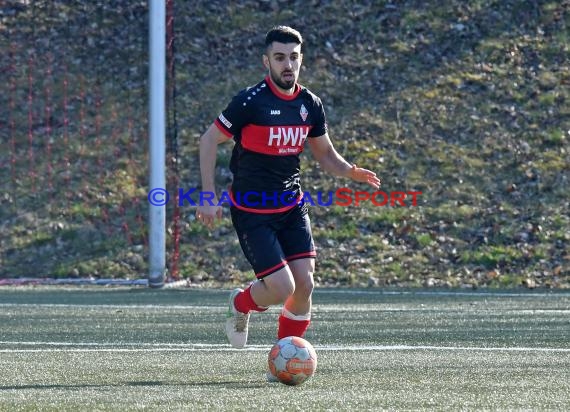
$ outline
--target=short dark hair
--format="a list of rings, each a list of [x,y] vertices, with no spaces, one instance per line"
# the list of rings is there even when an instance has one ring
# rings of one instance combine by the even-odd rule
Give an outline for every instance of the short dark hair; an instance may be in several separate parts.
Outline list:
[[[266,35],[265,42],[265,46],[268,47],[274,42],[285,43],[295,43],[301,45],[303,44],[303,40],[301,34],[296,30],[288,26],[281,26],[274,26]]]

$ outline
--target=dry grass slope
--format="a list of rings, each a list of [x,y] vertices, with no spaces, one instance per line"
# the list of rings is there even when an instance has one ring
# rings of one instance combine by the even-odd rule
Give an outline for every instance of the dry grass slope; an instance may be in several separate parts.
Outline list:
[[[307,39],[301,82],[320,95],[326,105],[333,142],[347,159],[379,172],[386,191],[422,191],[418,207],[314,207],[312,216],[319,253],[317,276],[318,284],[359,286],[538,287],[570,287],[570,201],[568,195],[570,160],[569,2],[508,0],[442,1],[273,1],[229,3],[220,1],[175,2],[175,42],[180,181],[185,188],[198,187],[197,138],[236,92],[264,76],[259,57],[264,34],[273,24],[289,24],[299,29]],[[0,168],[2,234],[0,276],[30,275],[133,276],[145,274],[144,226],[134,231],[132,244],[106,234],[100,211],[146,201],[145,121],[137,122],[118,150],[105,144],[106,136],[114,133],[112,124],[124,124],[129,120],[120,100],[131,102],[130,118],[144,119],[146,107],[146,2],[90,2],[74,8],[68,1],[40,2],[32,9],[17,0],[0,7],[0,45],[7,51],[14,40],[39,55],[46,44],[58,55],[73,55],[68,68],[70,79],[86,78],[103,96],[97,113],[84,114],[94,124],[96,116],[113,121],[100,129],[101,143],[85,147],[73,140],[65,149],[54,145],[50,155],[84,162],[80,173],[69,177],[69,187],[83,188],[89,201],[48,202],[30,196],[26,168],[15,178],[8,167]],[[244,281],[252,277],[227,218],[210,234],[193,221],[191,207],[182,207],[179,273],[205,285]],[[9,116],[26,125],[27,110],[9,110],[9,80],[0,90],[1,164],[10,165]],[[324,175],[308,154],[303,159],[305,189],[313,192],[347,186],[359,191],[367,188]],[[84,188],[81,178],[109,159],[113,167],[95,187]],[[232,146],[221,147],[218,165],[220,190],[228,183],[227,161]],[[26,65],[26,54],[14,56],[18,68]],[[19,147],[26,151],[26,126]],[[43,159],[36,159],[37,170],[44,170]],[[121,227],[112,217],[104,224]],[[54,88],[53,99],[63,92]]]

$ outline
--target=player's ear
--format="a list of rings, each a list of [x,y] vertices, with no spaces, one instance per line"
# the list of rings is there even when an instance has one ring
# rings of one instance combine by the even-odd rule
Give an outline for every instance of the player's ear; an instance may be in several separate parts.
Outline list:
[[[263,64],[266,69],[269,69],[269,59],[267,55],[265,54],[263,54]]]

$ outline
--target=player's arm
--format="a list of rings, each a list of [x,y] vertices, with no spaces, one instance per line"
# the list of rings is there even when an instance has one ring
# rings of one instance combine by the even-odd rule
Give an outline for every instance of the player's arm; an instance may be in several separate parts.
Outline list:
[[[333,175],[338,176],[347,177],[359,182],[367,183],[376,188],[380,187],[381,181],[374,172],[366,169],[360,168],[347,162],[335,149],[327,133],[318,137],[308,139],[309,147],[313,156],[325,171]]]
[[[215,189],[215,170],[218,144],[229,140],[228,136],[221,131],[215,124],[211,124],[205,133],[201,136],[199,146],[200,170],[202,182],[202,191],[207,192],[214,193],[213,206],[208,203],[198,205],[196,215],[197,219],[209,227],[212,227],[216,217],[220,220],[222,212],[222,208],[217,206],[218,200]]]

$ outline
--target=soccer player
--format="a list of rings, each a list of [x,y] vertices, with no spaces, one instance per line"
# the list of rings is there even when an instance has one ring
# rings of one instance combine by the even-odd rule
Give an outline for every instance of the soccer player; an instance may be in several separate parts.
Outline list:
[[[297,82],[302,61],[302,35],[288,26],[277,26],[266,34],[263,62],[268,75],[257,84],[238,93],[200,139],[200,165],[203,191],[215,193],[214,175],[217,149],[217,145],[233,138],[235,143],[230,163],[233,180],[229,193],[231,199],[230,214],[242,249],[258,278],[244,290],[238,288],[231,292],[226,324],[226,332],[232,347],[243,348],[247,340],[250,312],[264,312],[270,305],[283,304],[282,311],[278,319],[277,339],[289,336],[303,336],[310,323],[316,252],[312,236],[307,207],[303,202],[300,181],[300,154],[307,143],[313,156],[326,172],[379,188],[381,182],[374,172],[349,163],[335,150],[328,135],[324,108],[320,98]],[[222,212],[217,195],[211,203],[197,206],[196,218],[211,228]]]

